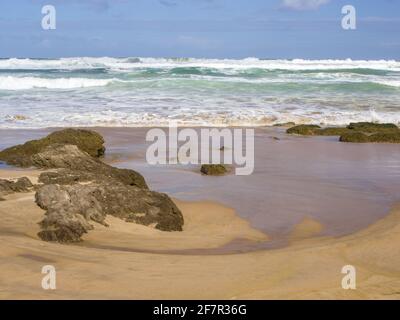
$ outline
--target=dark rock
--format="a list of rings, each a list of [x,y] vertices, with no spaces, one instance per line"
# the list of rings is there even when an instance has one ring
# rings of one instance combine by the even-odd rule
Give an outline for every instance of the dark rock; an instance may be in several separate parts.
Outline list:
[[[292,127],[296,126],[295,122],[287,122],[285,123],[279,123],[272,125],[275,127]]]
[[[315,132],[316,135],[327,136],[340,136],[345,134],[354,132],[354,131],[347,128],[339,127],[330,127],[326,128],[320,129]]]
[[[318,126],[314,125],[298,125],[300,126],[293,127],[287,130],[287,133],[291,134],[306,135],[330,136],[339,136],[346,133],[353,132],[347,128],[339,127],[332,127],[322,128]]]
[[[317,125],[299,125],[288,129],[287,132],[289,134],[308,135],[315,135],[318,130],[322,128],[321,127]]]
[[[184,222],[181,212],[167,195],[138,188],[134,186],[128,186],[113,180],[110,184],[101,184],[93,183],[86,185],[79,184],[62,186],[52,184],[43,186],[36,194],[36,203],[46,211],[45,217],[40,224],[42,231],[37,234],[44,241],[73,242],[81,241],[81,236],[93,228],[90,221],[104,224],[105,217],[109,214],[127,221],[149,226],[153,225],[157,229],[165,231],[181,231]]]
[[[39,168],[58,168],[69,169],[69,171],[63,171],[61,175],[56,173],[46,173],[41,175],[39,181],[43,183],[50,183],[51,179],[54,183],[67,184],[78,182],[106,180],[111,178],[119,181],[127,185],[136,186],[145,189],[149,189],[142,175],[132,170],[115,168],[110,166],[82,151],[76,145],[67,145],[55,144],[47,147],[40,153],[33,155],[31,158],[33,165]]]
[[[23,178],[20,178],[15,181],[0,179],[0,194],[4,195],[12,193],[23,192],[30,192],[33,187],[33,185],[29,179],[25,177],[21,177]]]
[[[395,124],[389,123],[383,123],[383,124],[368,122],[360,122],[356,123],[350,123],[350,124],[347,128],[352,130],[356,130],[365,133],[374,133],[386,131],[398,131],[399,129]]]
[[[69,242],[80,242],[82,235],[93,229],[92,221],[106,226],[105,219],[107,215],[113,215],[126,221],[154,227],[164,231],[181,231],[184,221],[181,212],[167,195],[150,191],[143,177],[138,173],[132,170],[115,168],[104,163],[97,158],[104,153],[103,138],[93,131],[68,129],[53,133],[44,139],[27,142],[23,145],[10,148],[0,152],[0,158],[11,164],[22,166],[33,166],[43,169],[57,169],[41,173],[38,181],[44,185],[34,186],[37,191],[35,196],[37,205],[46,211],[44,219],[40,222],[41,230],[37,236],[46,241]],[[4,182],[4,189],[11,188],[23,190],[32,188],[32,183],[20,178],[17,182]]]
[[[345,134],[340,137],[340,141],[342,142],[365,143],[400,143],[400,131],[396,132],[381,132],[370,135],[358,132],[350,133]]]
[[[360,122],[358,123],[352,123],[345,128],[341,127],[336,127],[320,128],[319,126],[309,125],[302,125],[291,128],[287,130],[287,133],[292,134],[326,136],[340,136],[339,141],[343,142],[366,143],[370,142],[383,143],[400,143],[400,129],[395,124],[387,123],[382,124],[367,122]]]
[[[368,135],[365,134],[360,132],[352,132],[341,135],[339,140],[342,142],[364,143],[365,143],[369,142],[369,138]]]
[[[205,174],[206,175],[223,175],[227,173],[228,171],[228,170],[225,165],[219,164],[205,164],[201,166],[201,173]]]
[[[376,133],[370,136],[369,137],[370,142],[381,143],[400,143],[400,131],[396,132],[384,132]]]
[[[78,129],[66,129],[64,130],[54,132],[42,139],[29,141],[22,145],[15,146],[4,150],[0,152],[0,160],[4,161],[8,164],[24,167],[34,166],[33,165],[31,158],[34,155],[43,151],[47,147],[54,144],[67,144],[76,145],[81,150],[87,153],[93,157],[100,157],[105,153],[104,141],[101,135],[93,131]]]
[[[69,185],[81,182],[87,182],[95,179],[93,174],[83,171],[74,171],[67,169],[60,169],[56,172],[50,171],[41,173],[39,177],[38,181],[43,184],[50,184]]]
[[[18,179],[17,180],[14,184],[15,192],[26,192],[30,191],[30,188],[34,187],[30,180],[26,177],[22,177]]]

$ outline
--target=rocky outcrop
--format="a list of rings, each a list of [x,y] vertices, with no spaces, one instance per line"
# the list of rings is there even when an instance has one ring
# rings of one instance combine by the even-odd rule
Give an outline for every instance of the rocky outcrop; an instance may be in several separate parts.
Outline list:
[[[286,130],[288,134],[309,135],[314,135],[316,131],[320,129],[321,127],[317,125],[300,125],[292,127]]]
[[[288,134],[308,135],[325,136],[340,136],[340,141],[343,142],[366,143],[370,142],[373,143],[400,143],[400,129],[395,124],[387,123],[382,124],[366,122],[361,122],[357,123],[351,123],[346,127],[332,127],[324,128],[314,125],[301,125],[293,127],[287,130]]]
[[[363,122],[360,122],[356,123],[350,123],[348,127],[347,128],[351,130],[354,130],[359,131],[364,133],[368,133],[385,132],[398,131],[399,129],[395,124],[389,123],[379,123]]]
[[[0,158],[9,163],[24,166],[32,166],[43,169],[53,169],[40,174],[35,197],[37,205],[46,211],[44,218],[40,223],[41,229],[38,235],[42,240],[66,243],[81,241],[83,235],[93,229],[93,223],[105,224],[106,215],[111,215],[126,221],[156,228],[163,231],[181,231],[184,223],[183,217],[180,211],[173,202],[166,194],[150,191],[142,175],[132,170],[115,168],[102,162],[98,157],[104,153],[103,138],[99,135],[91,131],[67,129],[60,132],[56,132],[43,139],[29,142],[23,145],[10,148],[0,152]],[[15,183],[9,182],[0,183],[0,189],[3,184],[9,189],[31,188],[32,184],[28,185],[24,179]]]
[[[41,176],[39,181],[49,183],[52,179],[54,183],[67,184],[76,182],[99,181],[107,182],[112,178],[126,185],[135,186],[145,189],[149,189],[142,175],[132,170],[115,168],[104,163],[98,159],[91,156],[74,145],[69,145],[55,144],[47,147],[41,152],[31,156],[32,163],[35,167],[48,169],[55,168],[61,168],[65,169],[61,175],[54,173],[47,173]]]
[[[0,152],[0,160],[4,161],[8,164],[23,167],[35,166],[32,160],[32,156],[43,151],[47,147],[54,144],[65,144],[76,145],[81,150],[93,157],[100,157],[105,153],[104,140],[101,135],[93,131],[78,129],[66,129],[64,130],[54,132],[42,139],[29,141],[22,145],[14,146]]]
[[[345,134],[340,137],[340,141],[342,142],[363,143],[400,143],[400,129],[399,132],[383,132],[371,134],[370,135],[359,132],[349,133]]]
[[[204,164],[203,166],[202,164],[200,171],[205,175],[212,175],[216,176],[217,175],[223,175],[227,173],[228,171],[227,167],[221,164]]]
[[[163,231],[182,231],[183,219],[180,211],[167,195],[112,181],[110,184],[89,183],[84,185],[78,184],[61,186],[56,184],[51,184],[41,187],[36,194],[36,203],[46,211],[45,217],[41,223],[42,231],[38,234],[40,238],[47,241],[70,242],[76,242],[81,240],[81,236],[93,228],[91,221],[103,224],[107,215],[112,215],[126,221],[154,227]]]
[[[5,195],[13,193],[22,192],[28,192],[32,190],[33,186],[33,185],[30,180],[26,177],[21,177],[23,178],[20,178],[15,181],[0,179],[0,198],[4,200],[2,197]]]
[[[288,127],[290,128],[296,126],[295,122],[287,122],[283,123],[277,123],[272,126],[276,127]]]
[[[310,135],[325,136],[340,136],[349,132],[351,132],[351,130],[346,127],[347,128],[339,127],[333,127],[321,128],[320,126],[316,125],[299,125],[288,129],[286,133],[292,134],[303,135],[312,136]]]

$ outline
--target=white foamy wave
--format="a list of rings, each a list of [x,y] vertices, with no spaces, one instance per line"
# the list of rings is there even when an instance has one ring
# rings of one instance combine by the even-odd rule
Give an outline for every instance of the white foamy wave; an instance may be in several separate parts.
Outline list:
[[[33,77],[19,77],[8,76],[4,77],[0,77],[0,90],[26,90],[38,88],[45,89],[64,89],[83,88],[92,87],[105,86],[117,80],[113,79],[99,79],[77,78],[58,78],[54,79]]]
[[[265,60],[250,58],[241,60],[201,59],[119,58],[67,58],[50,60],[26,59],[0,59],[0,127],[93,126],[148,126],[167,125],[169,120],[177,120],[180,125],[195,126],[242,126],[271,125],[281,122],[312,123],[328,125],[341,125],[359,121],[400,122],[400,62],[392,60],[363,61],[359,60]],[[379,69],[378,72],[367,70],[353,70],[354,68]]]
[[[119,59],[111,58],[92,58],[81,57],[77,58],[72,58],[50,59],[28,59],[30,58],[22,59],[15,58],[7,59],[0,59],[0,69],[5,70],[16,70],[20,69],[29,70],[45,70],[52,69],[71,70],[88,69],[103,68],[110,64],[111,65],[117,63]]]
[[[176,115],[172,117],[168,115],[105,110],[100,112],[87,112],[65,113],[55,112],[51,114],[42,114],[38,116],[32,115],[20,120],[10,116],[4,121],[0,121],[0,128],[32,128],[55,127],[158,127],[167,126],[173,121],[181,127],[229,127],[233,126],[248,127],[271,126],[275,124],[289,122],[294,122],[298,124],[319,124],[325,126],[330,126],[335,125],[342,126],[347,125],[351,122],[369,121],[383,123],[389,122],[400,125],[400,118],[399,114],[384,114],[371,111],[356,113],[348,111],[338,112],[325,112],[318,114],[314,114],[311,112],[298,111],[293,113],[279,112],[270,112],[266,113],[263,109],[251,112],[216,112],[212,113],[208,112],[194,112],[190,114],[182,115]]]
[[[301,59],[289,60],[262,60],[255,58],[248,58],[240,60],[224,59],[190,59],[176,60],[166,59],[140,58],[141,63],[135,65],[135,67],[150,67],[163,68],[186,67],[200,67],[218,69],[235,69],[239,70],[250,69],[281,70],[291,70],[295,71],[308,70],[364,69],[370,69],[394,71],[400,71],[400,62],[393,60],[353,60],[349,59],[343,60],[305,60]]]
[[[100,58],[84,57],[77,58],[64,58],[51,60],[43,59],[0,59],[0,70],[15,70],[19,69],[30,70],[45,70],[52,69],[71,70],[103,68],[121,72],[132,70],[139,68],[164,68],[168,69],[180,67],[191,67],[221,69],[231,69],[240,70],[257,68],[268,70],[291,70],[295,71],[308,70],[324,70],[347,69],[368,69],[392,71],[400,71],[400,62],[393,60],[353,60],[349,59],[343,60],[306,60],[302,59],[286,60],[282,59],[274,60],[263,60],[255,58],[237,59],[197,59],[193,58],[183,59],[151,58],[116,58],[104,57]]]
[[[376,81],[376,83],[387,86],[400,88],[400,81],[398,80],[383,80],[381,81]]]

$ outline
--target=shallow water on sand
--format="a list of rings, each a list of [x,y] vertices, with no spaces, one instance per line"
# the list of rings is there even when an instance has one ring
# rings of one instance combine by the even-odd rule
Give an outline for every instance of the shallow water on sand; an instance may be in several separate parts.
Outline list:
[[[105,137],[107,150],[105,161],[119,167],[135,169],[143,174],[151,189],[167,193],[173,197],[184,200],[212,200],[233,208],[253,226],[267,233],[276,240],[285,238],[297,224],[307,217],[320,222],[324,227],[322,234],[336,236],[348,234],[365,227],[387,214],[394,203],[400,201],[400,145],[392,144],[352,144],[340,143],[336,137],[296,137],[286,135],[283,129],[273,128],[260,128],[256,130],[255,149],[255,172],[249,176],[240,176],[230,175],[219,177],[204,176],[199,173],[199,166],[151,166],[146,163],[145,158],[146,146],[144,139],[147,129],[120,128],[96,128]],[[2,140],[0,144],[1,148],[48,134],[49,130],[1,130]]]
[[[103,131],[109,145],[108,152],[123,154],[122,161],[116,165],[127,168],[134,168],[143,174],[152,189],[165,192],[174,197],[185,200],[213,200],[235,209],[241,217],[245,218],[255,227],[266,232],[277,239],[290,233],[294,226],[307,217],[314,219],[323,224],[323,234],[337,236],[351,233],[367,226],[387,214],[393,204],[400,199],[400,146],[393,144],[347,144],[338,142],[338,137],[295,137],[286,135],[283,129],[265,128],[256,130],[255,151],[255,172],[249,176],[241,176],[229,175],[221,177],[210,177],[199,174],[199,167],[171,166],[150,166],[145,163],[145,146],[137,130],[133,141],[130,137],[129,129],[118,132],[114,129],[107,129]],[[129,158],[127,151],[133,148],[135,157]],[[280,140],[272,139],[277,136]]]
[[[5,168],[10,167],[5,163],[0,161],[0,169],[7,169]]]

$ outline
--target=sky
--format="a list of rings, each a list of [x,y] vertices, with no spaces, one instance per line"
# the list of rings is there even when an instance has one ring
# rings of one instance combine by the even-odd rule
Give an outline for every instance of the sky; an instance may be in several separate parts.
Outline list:
[[[186,57],[209,58],[237,58],[256,57],[261,58],[346,59],[400,59],[400,0],[44,0],[0,0],[0,57],[18,57],[45,58],[87,56],[136,57]],[[357,30],[344,30],[341,25],[343,5],[352,5],[356,8]],[[56,30],[42,30],[43,5],[53,5],[56,9]]]

